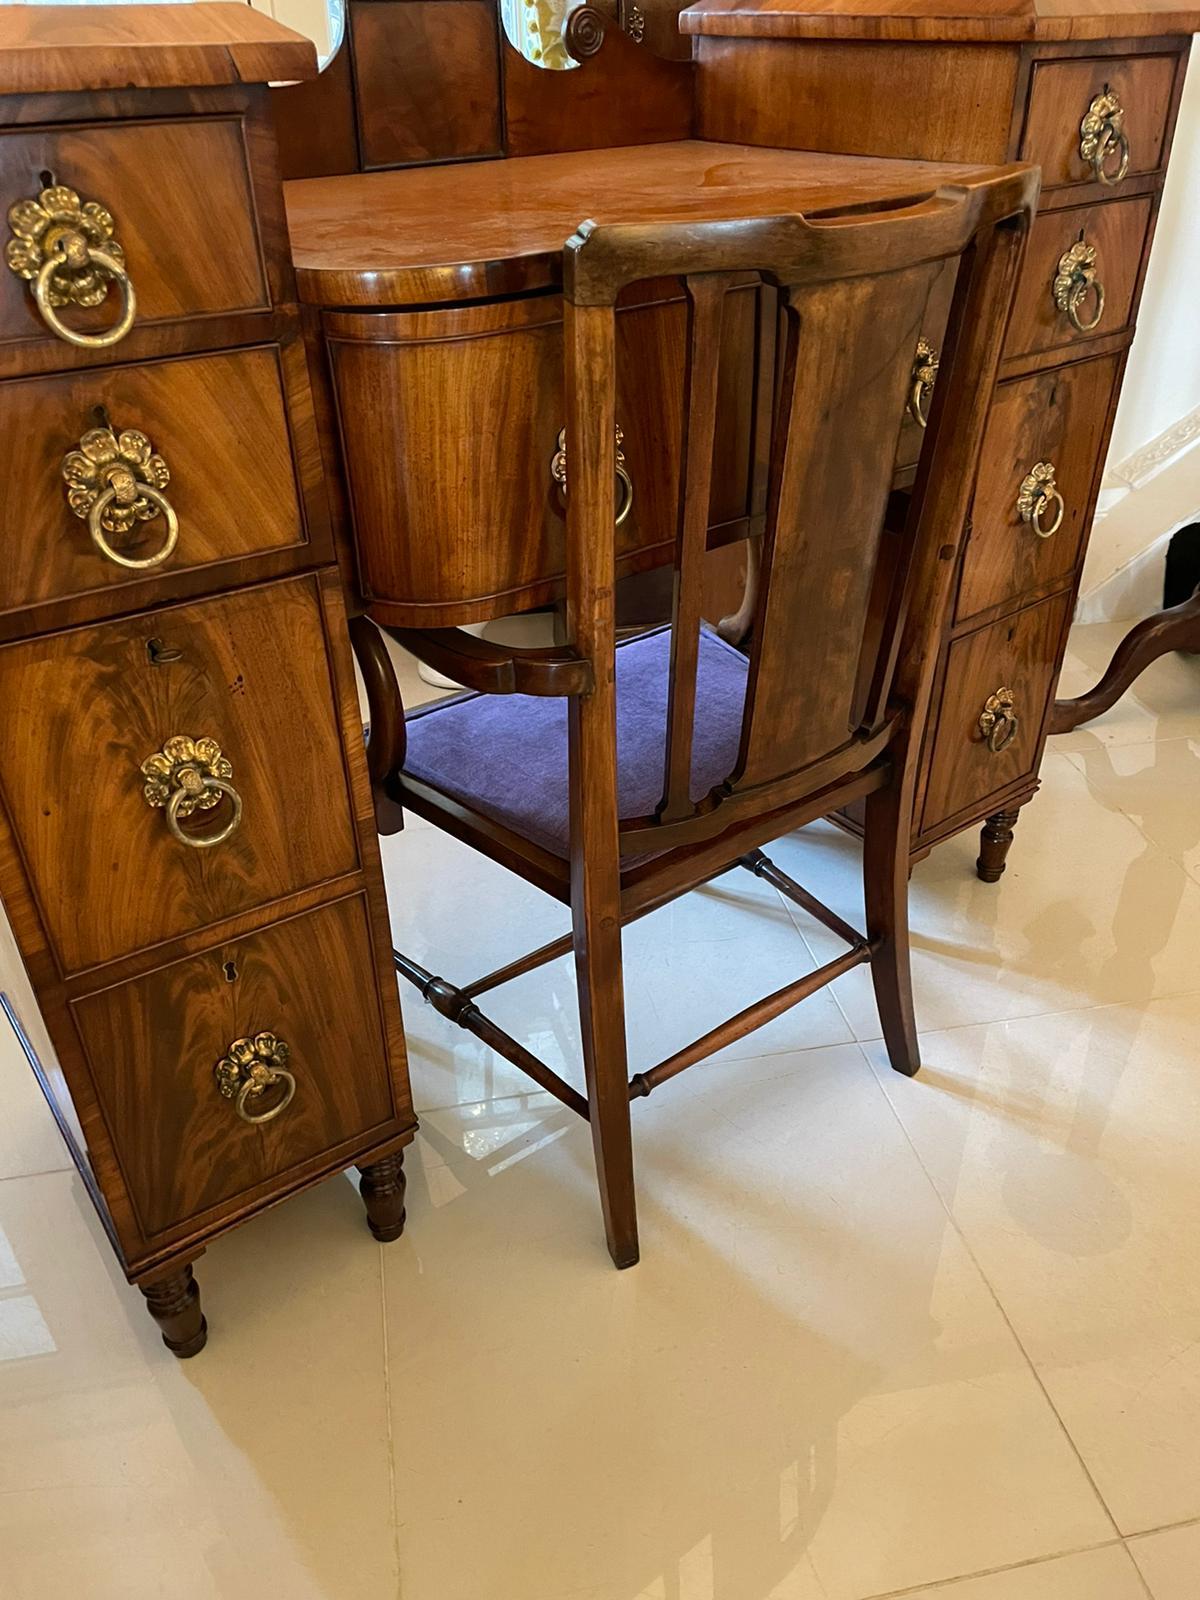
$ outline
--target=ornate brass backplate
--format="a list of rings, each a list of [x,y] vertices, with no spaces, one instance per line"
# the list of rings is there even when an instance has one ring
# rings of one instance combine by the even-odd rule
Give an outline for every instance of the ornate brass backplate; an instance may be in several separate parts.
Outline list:
[[[138,521],[149,521],[163,514],[161,494],[171,479],[165,459],[154,451],[148,436],[131,428],[118,433],[107,423],[84,432],[77,448],[66,455],[61,468],[69,507],[76,516],[88,522],[98,502],[97,521],[105,533],[116,538],[128,533]],[[160,492],[152,499],[147,490]],[[154,560],[164,559],[160,552]]]
[[[1081,332],[1092,332],[1099,323],[1104,312],[1105,290],[1097,275],[1097,248],[1081,236],[1060,258],[1052,286],[1053,301],[1060,312],[1066,312],[1075,328]],[[1095,313],[1086,323],[1081,316],[1081,308],[1090,293],[1095,297]]]
[[[938,352],[930,342],[923,337],[918,340],[912,370],[910,391],[906,409],[923,430],[928,422],[928,403],[938,374],[940,359]]]
[[[632,507],[634,496],[633,482],[626,465],[626,460],[623,448],[624,434],[619,422],[615,427],[615,468],[620,492],[613,525],[619,526],[626,520]],[[550,474],[565,500],[568,491],[566,433],[565,427],[559,431],[556,441],[556,448],[550,463]]]
[[[291,1101],[296,1091],[296,1077],[287,1067],[291,1052],[287,1043],[273,1032],[263,1031],[253,1036],[235,1039],[213,1069],[216,1085],[222,1096],[233,1101],[237,1115],[250,1124],[262,1124],[279,1115]],[[280,1091],[269,1099],[273,1090]]]
[[[16,201],[7,211],[11,236],[4,253],[10,270],[32,284],[39,309],[50,330],[69,343],[89,348],[113,345],[130,330],[136,311],[136,298],[125,268],[124,251],[115,236],[115,221],[111,212],[98,201],[82,201],[77,191],[53,182],[42,189],[36,198]],[[101,305],[114,282],[122,296],[122,312],[116,324],[99,334],[81,334],[66,326],[56,312],[69,304],[85,308]]]
[[[241,822],[242,799],[231,783],[233,767],[214,739],[204,737],[197,739],[178,735],[166,740],[162,750],[145,759],[140,769],[145,779],[143,796],[148,806],[165,809],[168,827],[178,841],[192,848],[208,848],[229,838]],[[223,796],[228,797],[232,805],[232,814],[228,822],[215,833],[204,835],[185,833],[178,824],[197,811],[210,811],[220,804]]]
[[[1124,130],[1125,113],[1118,98],[1106,85],[1103,92],[1093,98],[1080,124],[1079,154],[1092,167],[1096,179],[1107,186],[1113,186],[1121,182],[1128,170],[1130,158],[1130,145]],[[1114,170],[1110,165],[1110,158],[1115,152],[1118,164]]]
[[[1014,710],[1014,695],[1012,689],[1001,687],[988,697],[978,720],[978,728],[992,753],[1000,753],[1010,744],[1018,731],[1019,719]]]
[[[1017,510],[1023,521],[1041,538],[1049,538],[1061,525],[1065,512],[1065,503],[1056,483],[1056,468],[1052,462],[1037,462],[1022,480],[1017,497]],[[1055,519],[1049,527],[1042,527],[1041,517],[1046,508],[1052,505],[1057,506]]]

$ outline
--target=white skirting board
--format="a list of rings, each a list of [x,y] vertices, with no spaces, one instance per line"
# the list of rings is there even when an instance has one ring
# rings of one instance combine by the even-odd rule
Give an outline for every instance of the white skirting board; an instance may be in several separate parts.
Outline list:
[[[1138,620],[1161,606],[1166,545],[1177,528],[1200,519],[1200,406],[1123,461],[1106,468],[1075,615],[1076,622]]]

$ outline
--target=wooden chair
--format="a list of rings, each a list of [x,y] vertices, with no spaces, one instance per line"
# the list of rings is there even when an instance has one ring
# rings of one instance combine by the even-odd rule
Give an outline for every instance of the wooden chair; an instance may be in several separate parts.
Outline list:
[[[919,1064],[909,972],[907,862],[921,730],[930,693],[937,630],[968,513],[970,490],[1013,284],[1038,186],[1030,168],[993,170],[893,211],[654,226],[583,225],[564,247],[564,294],[569,492],[567,523],[567,647],[537,651],[506,651],[451,629],[395,632],[406,647],[474,691],[409,716],[406,760],[396,713],[372,709],[387,733],[371,764],[390,796],[571,906],[572,933],[462,988],[397,952],[397,966],[445,1016],[478,1036],[591,1123],[609,1250],[619,1268],[638,1260],[629,1103],[859,964],[870,963],[888,1053],[894,1069],[912,1075]],[[846,940],[847,952],[763,999],[648,1071],[628,1079],[622,985],[621,926],[741,862]],[[614,302],[630,283],[666,276],[684,279],[689,313],[672,625],[617,645],[614,636]],[[752,270],[779,289],[784,318],[760,587],[746,656],[701,625],[701,572],[706,544],[722,309],[731,276]],[[484,1015],[479,995],[574,946],[587,1092],[586,1098]],[[773,866],[760,847],[787,831],[865,797],[866,933],[856,931]],[[885,527],[895,449],[928,292],[946,261],[958,261],[956,291],[919,474],[903,522]],[[360,624],[357,643],[377,698],[387,672]]]

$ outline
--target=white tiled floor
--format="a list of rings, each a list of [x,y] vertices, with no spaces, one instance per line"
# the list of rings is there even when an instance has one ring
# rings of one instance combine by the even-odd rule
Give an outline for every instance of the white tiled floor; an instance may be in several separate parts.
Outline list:
[[[912,885],[916,985],[926,1067],[915,1082],[889,1073],[861,973],[635,1106],[644,1260],[625,1275],[611,1270],[601,1241],[587,1129],[472,1040],[404,996],[422,1130],[410,1160],[410,1232],[397,1245],[373,1246],[349,1182],[330,1182],[215,1245],[198,1267],[213,1337],[197,1361],[176,1364],[115,1267],[23,1063],[0,1029],[0,1600],[251,1600],[868,1600],[1198,1600],[1200,1562],[1200,661],[1161,662],[1106,719],[1054,745],[999,886],[973,878],[974,836],[950,842],[916,870]],[[743,873],[642,922],[626,938],[632,1055],[643,1065],[827,952],[825,934]],[[460,981],[562,930],[563,912],[417,822],[385,848],[398,938],[415,954]],[[577,1031],[567,962],[495,996],[495,1014],[573,1075]],[[771,852],[847,915],[859,903],[854,845],[820,826]],[[1065,685],[1084,687],[1121,629],[1079,630]]]

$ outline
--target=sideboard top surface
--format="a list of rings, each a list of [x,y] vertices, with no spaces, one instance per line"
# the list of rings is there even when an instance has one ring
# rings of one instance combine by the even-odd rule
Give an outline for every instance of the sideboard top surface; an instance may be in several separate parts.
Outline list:
[[[1169,0],[699,0],[680,13],[679,26],[684,34],[765,39],[871,39],[958,42],[1097,41],[1200,32],[1200,10],[1171,4]]]
[[[979,182],[996,171],[986,166],[847,156],[689,140],[677,142],[292,181],[284,188],[301,299],[326,306],[404,306],[558,287],[564,243],[582,221],[638,223],[817,213],[917,201],[947,184]]]
[[[196,4],[97,5],[0,5],[0,95],[85,92],[127,88],[197,87],[303,79],[316,76],[316,53],[312,42],[245,4],[225,0],[202,0]]]

